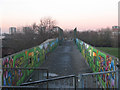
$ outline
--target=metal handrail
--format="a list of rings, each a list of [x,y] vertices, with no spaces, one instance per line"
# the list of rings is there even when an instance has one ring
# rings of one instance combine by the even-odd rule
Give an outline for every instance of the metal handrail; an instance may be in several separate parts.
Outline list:
[[[22,86],[34,84],[42,83],[51,81],[64,79],[73,77],[77,77],[74,75],[70,75],[66,76],[63,76],[54,78],[42,80],[40,80],[32,82],[23,83],[19,86]]]
[[[86,73],[80,75],[84,76],[93,75],[104,74],[111,73],[120,72],[120,70],[117,70],[113,71],[108,71],[102,72],[90,73]]]
[[[77,77],[79,78],[80,82],[80,84],[79,84],[81,88],[84,88],[84,85],[87,87],[87,83],[89,83],[85,81],[88,81],[85,79],[89,79],[87,77],[91,76],[95,79],[96,83],[96,87],[98,88],[98,84],[103,88],[107,89],[106,88],[106,83],[105,86],[103,86],[102,81],[102,78],[99,83],[99,81],[97,82],[99,74],[100,75],[105,75],[105,81],[103,82],[106,82],[106,76],[109,72],[110,75],[110,73],[114,73],[117,74],[116,77],[115,81],[116,79],[115,84],[116,82],[115,88],[118,88],[118,72],[120,72],[120,70],[116,70],[114,71],[109,71],[101,72],[91,73],[87,73],[81,74],[78,76]],[[111,88],[113,87],[111,86],[110,86]],[[91,81],[92,81],[92,80],[91,79]],[[84,84],[84,83],[85,83],[86,84]]]
[[[69,75],[67,76],[63,76],[49,79],[41,80],[36,81],[32,82],[24,83],[19,86],[0,86],[0,88],[7,88],[11,89],[14,88],[12,89],[24,88],[29,89],[30,88],[34,88],[32,89],[37,88],[35,89],[40,88],[42,87],[37,86],[28,86],[26,85],[38,84],[46,82],[48,84],[49,81],[52,81],[64,79],[74,77],[75,79],[74,78],[75,82],[74,85],[75,87],[74,88],[76,89],[76,76],[74,75]],[[46,88],[48,89],[50,87],[47,86]]]

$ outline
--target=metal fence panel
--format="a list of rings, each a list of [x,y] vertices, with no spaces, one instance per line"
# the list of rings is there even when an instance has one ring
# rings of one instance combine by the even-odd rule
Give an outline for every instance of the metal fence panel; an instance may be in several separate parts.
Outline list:
[[[81,74],[78,76],[78,87],[81,88],[106,88],[104,89],[109,88],[118,88],[118,70],[114,71],[110,71],[104,72],[91,73]]]

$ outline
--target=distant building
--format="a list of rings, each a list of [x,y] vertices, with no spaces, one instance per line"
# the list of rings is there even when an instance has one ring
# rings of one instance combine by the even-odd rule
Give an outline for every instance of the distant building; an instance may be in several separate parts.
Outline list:
[[[24,33],[32,29],[29,27],[23,27],[23,31]]]
[[[118,31],[120,28],[119,26],[112,26],[112,30],[114,31]]]
[[[9,33],[12,34],[16,33],[16,27],[10,27],[9,29]]]
[[[120,27],[118,26],[112,26],[112,38],[113,38],[117,36],[119,35],[117,34],[120,34],[119,30],[120,32]]]
[[[1,28],[0,29],[0,40],[4,39],[6,37],[2,35]],[[1,47],[1,40],[0,42],[0,49]]]
[[[0,50],[3,46],[2,43],[2,39],[6,38],[4,37],[6,36],[2,36],[1,27],[0,29]]]
[[[17,31],[15,32],[20,34],[21,33],[22,35],[23,31],[22,29],[24,28],[18,28],[15,30]]]
[[[52,30],[54,31],[58,31],[59,33],[59,30],[63,30],[59,27],[57,26],[54,26]]]

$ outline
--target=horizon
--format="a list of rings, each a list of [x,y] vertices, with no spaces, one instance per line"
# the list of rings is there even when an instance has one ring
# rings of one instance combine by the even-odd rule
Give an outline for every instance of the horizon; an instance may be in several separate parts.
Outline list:
[[[117,26],[118,24],[118,4],[119,0],[90,0],[68,0],[65,1],[63,0],[58,1],[54,0],[43,0],[45,1],[37,0],[1,0],[0,3],[0,27],[3,33],[6,32],[10,33],[9,32],[9,27],[19,27],[32,25],[34,23],[39,23],[39,20],[43,17],[49,17],[49,15],[53,19],[57,21],[57,24],[55,24],[65,30],[66,29],[71,30],[69,29],[74,29],[76,26],[80,31],[83,30],[97,30],[103,28],[108,28],[106,27],[112,28],[112,26]]]

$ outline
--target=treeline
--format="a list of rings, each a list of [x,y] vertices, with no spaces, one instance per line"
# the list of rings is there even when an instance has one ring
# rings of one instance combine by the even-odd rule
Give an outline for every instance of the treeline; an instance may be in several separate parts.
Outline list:
[[[100,30],[95,31],[91,30],[83,31],[78,31],[78,29],[76,34],[78,35],[76,35],[78,39],[79,39],[93,46],[98,47],[120,47],[120,37],[118,37],[119,35],[118,36],[118,31],[113,31],[113,30],[109,28],[105,28]],[[68,39],[74,38],[74,31],[72,30],[68,30],[64,31],[64,38],[70,38]]]
[[[58,36],[58,30],[57,32],[56,28],[60,28],[56,26],[55,20],[50,19],[52,18],[46,17],[48,18],[43,18],[41,19],[39,24],[34,23],[34,24],[29,26],[23,27],[22,27],[21,31],[18,32],[20,33],[9,34],[5,34],[5,38],[2,41],[2,57],[4,57],[11,54],[18,52],[25,49],[31,48],[35,46],[39,45],[43,42],[48,39],[55,38],[59,37]]]
[[[120,48],[120,43],[119,45],[120,42],[118,42],[119,38],[118,40],[119,36],[118,38],[118,33],[116,30],[115,34],[111,29],[107,28],[103,29],[102,29],[98,31],[87,31],[81,32],[77,31],[77,37],[81,40],[82,40],[87,43],[93,45],[91,46],[100,47],[118,47],[119,46]]]

